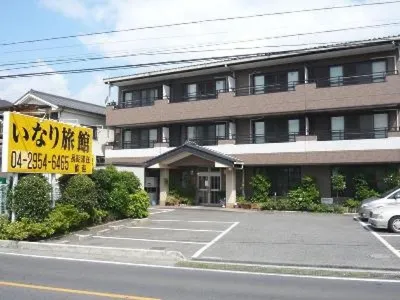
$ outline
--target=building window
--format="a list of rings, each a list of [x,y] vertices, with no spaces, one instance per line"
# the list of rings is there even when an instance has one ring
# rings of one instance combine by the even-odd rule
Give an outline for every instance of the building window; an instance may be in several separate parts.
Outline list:
[[[295,90],[295,86],[299,83],[299,72],[297,71],[290,71],[292,72],[288,72],[288,90]]]
[[[58,120],[58,112],[51,112],[50,115],[50,119],[53,120]]]
[[[93,131],[93,139],[96,140],[98,139],[98,134],[97,130],[98,130],[97,126],[90,126],[90,127]]]
[[[298,119],[294,119],[292,120],[288,120],[288,125],[289,141],[291,142],[295,142],[295,139],[298,134],[299,136],[300,130],[300,120]]]
[[[386,61],[376,61],[372,62],[372,72],[373,82],[380,82],[385,81],[386,73]]]
[[[189,101],[198,99],[197,98],[197,84],[187,84],[186,87],[186,95],[185,95],[188,100]]]
[[[260,174],[265,176],[270,179],[271,185],[271,195],[282,196],[286,195],[289,191],[299,185],[301,181],[301,167],[286,167],[261,167],[255,168],[255,174]]]
[[[226,138],[226,124],[217,124],[216,127],[216,136],[218,140],[222,140]]]
[[[387,113],[383,113],[381,114],[374,114],[374,121],[373,119],[374,125],[374,138],[385,138],[387,137],[388,123],[388,115]]]
[[[331,117],[331,139],[334,140],[343,140],[344,138],[344,116],[340,116],[338,117]]]
[[[263,75],[257,75],[259,76],[254,76],[254,94],[263,94],[265,91],[265,76]]]
[[[131,148],[132,142],[132,131],[130,130],[124,130],[123,139],[123,148],[127,148],[127,149]]]
[[[216,92],[219,93],[225,92],[227,90],[226,85],[226,80],[224,79],[218,79],[215,84],[216,86]]]
[[[329,68],[330,80],[330,86],[338,86],[343,85],[343,66],[332,66]]]
[[[123,97],[122,104],[123,108],[128,107],[138,107],[143,106],[152,105],[154,101],[155,100],[159,99],[159,89],[157,88],[153,88],[149,89],[146,89],[131,91],[124,92]]]
[[[254,143],[258,144],[261,143],[265,143],[265,124],[263,121],[259,121],[254,123]]]

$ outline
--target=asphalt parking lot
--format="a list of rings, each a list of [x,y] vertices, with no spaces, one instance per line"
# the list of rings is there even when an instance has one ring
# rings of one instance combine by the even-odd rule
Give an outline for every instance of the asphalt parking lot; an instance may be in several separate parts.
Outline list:
[[[166,250],[175,250],[181,252],[186,258],[191,259],[252,263],[314,266],[386,269],[400,270],[400,236],[386,232],[375,232],[365,224],[348,215],[313,214],[307,213],[275,213],[250,211],[234,212],[219,210],[191,209],[170,209],[154,208],[147,220],[138,222],[130,220],[125,220],[109,226],[101,227],[63,237],[54,242],[107,247]]]

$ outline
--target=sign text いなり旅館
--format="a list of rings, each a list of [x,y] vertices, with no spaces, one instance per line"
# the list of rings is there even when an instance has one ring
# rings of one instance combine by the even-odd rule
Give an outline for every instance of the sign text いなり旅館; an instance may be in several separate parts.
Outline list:
[[[93,133],[91,128],[76,126],[58,122],[53,120],[42,119],[17,113],[9,112],[5,112],[3,122],[3,140],[2,171],[14,173],[45,173],[68,174],[91,174],[93,169],[92,141]]]

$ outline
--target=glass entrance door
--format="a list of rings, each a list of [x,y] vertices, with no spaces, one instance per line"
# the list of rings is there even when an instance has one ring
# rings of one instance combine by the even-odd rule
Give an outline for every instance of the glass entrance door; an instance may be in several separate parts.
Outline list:
[[[208,171],[210,172],[198,172],[198,190],[197,194],[199,204],[219,204],[220,198],[219,200],[221,188],[221,176],[220,172],[214,172]]]

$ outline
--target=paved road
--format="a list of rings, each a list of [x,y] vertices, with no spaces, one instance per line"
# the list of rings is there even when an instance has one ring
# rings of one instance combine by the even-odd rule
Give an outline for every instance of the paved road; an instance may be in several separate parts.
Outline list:
[[[319,299],[364,299],[397,299],[400,292],[400,283],[356,281],[290,277],[227,273],[206,271],[164,268],[126,265],[104,264],[89,262],[68,261],[4,255],[0,255],[0,299],[22,299],[26,300],[37,299],[134,299],[142,300],[147,299],[286,299],[302,299],[306,300]],[[122,298],[127,294],[131,298]],[[91,293],[84,294],[85,290]]]

